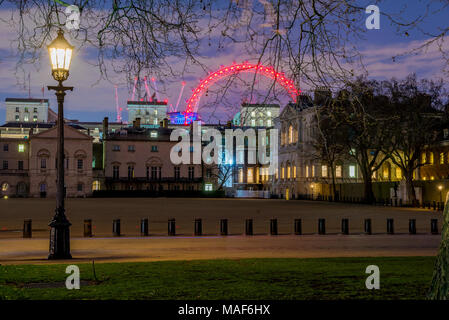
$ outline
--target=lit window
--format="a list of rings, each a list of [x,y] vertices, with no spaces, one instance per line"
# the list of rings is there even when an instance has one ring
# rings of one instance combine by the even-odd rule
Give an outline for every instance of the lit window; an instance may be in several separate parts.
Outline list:
[[[38,120],[36,115],[34,115],[33,118],[33,122],[37,122],[37,120]]]
[[[267,127],[271,127],[272,125],[272,121],[271,120],[267,120]]]
[[[422,153],[421,158],[421,163],[424,164],[426,163],[426,153]]]
[[[444,152],[440,153],[440,164],[444,164],[444,153],[442,153]]]
[[[355,165],[350,165],[349,168],[349,177],[351,178],[355,178],[356,176],[356,169]]]
[[[431,165],[434,164],[434,153],[432,152],[430,152],[430,157],[429,162]]]
[[[157,131],[152,131],[150,134],[151,138],[157,138],[158,134],[157,135]]]
[[[3,183],[2,186],[2,191],[4,192],[8,191],[9,187],[8,183]]]
[[[336,167],[335,174],[337,178],[341,178],[342,176],[342,167],[341,165],[337,165]]]
[[[213,191],[213,185],[211,184],[205,184],[205,191]]]
[[[291,168],[289,165],[287,168],[287,179],[290,179],[291,177]]]
[[[288,134],[288,142],[289,144],[293,143],[293,128],[290,124]]]
[[[158,152],[158,146],[157,145],[153,145],[152,147],[151,145],[151,152]]]
[[[433,175],[432,177],[431,175],[430,180],[434,180],[435,179]]]
[[[390,171],[388,166],[384,166],[383,173],[383,177],[386,181],[387,180],[390,178]]]
[[[100,190],[100,181],[96,180],[94,181],[93,182],[92,189],[93,191],[97,191]]]
[[[295,180],[297,176],[296,171],[297,169],[295,164],[293,167],[293,177]]]
[[[285,168],[283,167],[281,167],[281,179],[284,179],[285,177]]]
[[[26,113],[26,115],[24,115],[24,121],[27,122],[29,121],[29,117]]]
[[[256,124],[255,119],[252,119],[251,122],[251,126],[255,127]]]
[[[322,165],[322,177],[327,177],[328,175],[328,169],[327,165]]]
[[[276,168],[275,175],[275,179],[279,179],[279,172],[278,168]]]
[[[315,166],[313,166],[315,165],[311,166],[312,170],[312,177],[315,177]]]
[[[307,179],[309,176],[309,166],[306,166],[305,169],[305,173]]]
[[[267,116],[270,117],[271,117],[272,114],[271,111],[267,111]]]
[[[251,112],[251,116],[254,117],[255,117],[255,112],[253,112],[255,111]]]
[[[19,115],[15,115],[15,121],[19,122],[20,120],[20,119]]]
[[[402,180],[402,171],[400,167],[396,167],[396,178],[400,180],[401,178]]]
[[[264,126],[264,122],[263,119],[260,119],[259,122],[259,126],[262,126],[260,127]]]
[[[18,147],[18,151],[20,152],[24,152],[24,144],[19,144]]]
[[[239,183],[243,183],[243,169],[241,168],[239,168],[239,177],[238,177],[239,179]]]
[[[254,183],[254,177],[253,172],[254,174],[254,169],[252,168],[248,168],[247,173],[247,183]]]

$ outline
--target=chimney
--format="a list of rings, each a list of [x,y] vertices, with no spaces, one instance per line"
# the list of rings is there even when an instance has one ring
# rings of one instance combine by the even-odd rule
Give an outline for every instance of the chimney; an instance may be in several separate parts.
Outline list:
[[[168,128],[168,120],[169,119],[165,118],[163,120],[163,128]]]
[[[136,118],[135,123],[135,128],[140,128],[141,118]]]
[[[105,139],[108,133],[108,117],[105,117],[103,121],[103,136]]]

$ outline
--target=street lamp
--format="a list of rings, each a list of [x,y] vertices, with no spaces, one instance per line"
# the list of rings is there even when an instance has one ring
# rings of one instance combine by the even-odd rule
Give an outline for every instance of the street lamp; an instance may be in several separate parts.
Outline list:
[[[444,186],[440,185],[438,187],[440,199],[440,202],[442,202],[442,191],[443,187]]]
[[[47,46],[49,54],[52,71],[52,75],[55,80],[59,82],[59,86],[48,86],[48,90],[54,90],[57,98],[58,106],[57,135],[58,139],[57,152],[57,184],[56,207],[55,214],[52,220],[49,224],[51,228],[50,235],[50,243],[48,259],[71,259],[70,248],[70,239],[69,228],[71,224],[68,220],[65,214],[65,208],[64,199],[65,195],[64,184],[64,124],[63,107],[65,91],[72,91],[74,87],[64,87],[62,83],[68,78],[70,64],[74,47],[70,45],[64,37],[63,31],[59,29],[57,38],[52,41],[51,44]]]

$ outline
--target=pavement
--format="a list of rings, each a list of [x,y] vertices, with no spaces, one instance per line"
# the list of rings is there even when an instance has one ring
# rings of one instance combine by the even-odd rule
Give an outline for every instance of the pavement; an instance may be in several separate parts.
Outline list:
[[[435,256],[442,236],[425,234],[411,235],[406,234],[392,235],[381,234],[377,235],[336,235],[326,235],[236,236],[218,237],[220,236],[192,237],[179,236],[175,237],[157,237],[135,238],[131,237],[109,238],[75,238],[71,240],[71,246],[72,260],[63,260],[53,261],[46,260],[48,253],[48,239],[0,239],[0,264],[32,264],[79,263],[92,261],[99,262],[133,262],[175,260],[221,259],[262,258],[311,258],[334,257],[367,257],[390,256]]]

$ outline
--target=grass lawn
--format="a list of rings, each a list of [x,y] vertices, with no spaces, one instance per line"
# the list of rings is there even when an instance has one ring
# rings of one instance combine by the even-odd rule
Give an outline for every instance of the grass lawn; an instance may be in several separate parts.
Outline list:
[[[65,272],[66,265],[14,265],[0,266],[0,299],[194,299],[273,299],[277,300],[328,299],[424,299],[431,280],[435,257],[395,257],[393,258],[335,258],[313,259],[258,259],[175,261],[140,263],[109,263],[95,264],[97,281],[95,281],[92,264],[79,264],[82,284],[80,290],[67,290],[64,283],[67,276]],[[380,290],[366,290],[365,285],[366,276],[365,270],[368,265],[377,265],[380,269]]]

